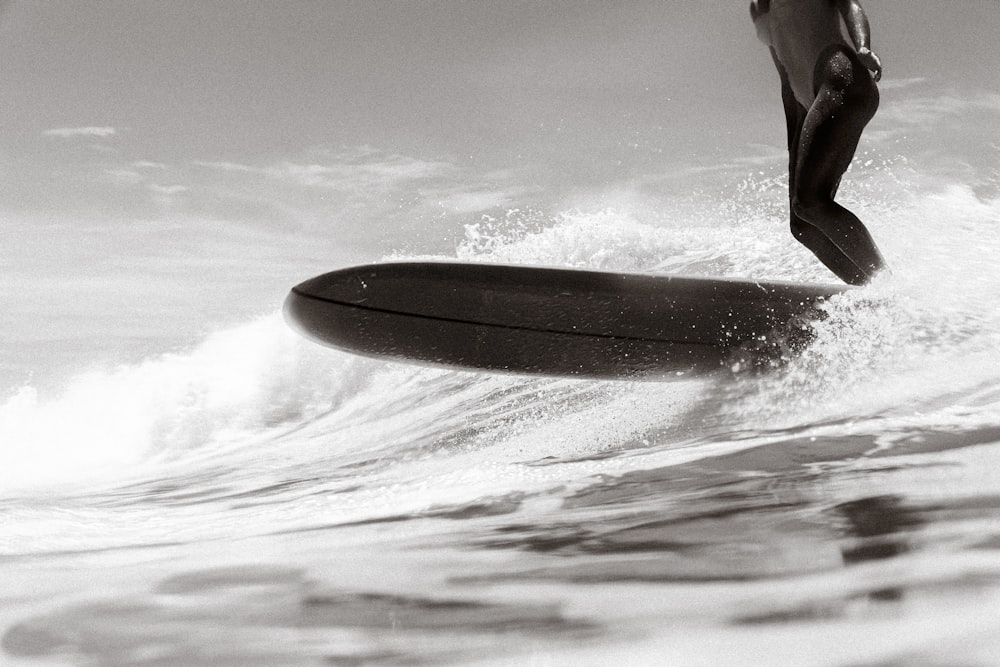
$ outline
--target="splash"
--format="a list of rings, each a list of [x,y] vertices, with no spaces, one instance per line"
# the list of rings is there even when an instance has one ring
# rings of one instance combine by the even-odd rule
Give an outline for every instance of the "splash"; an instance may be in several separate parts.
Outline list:
[[[57,397],[43,397],[32,387],[21,388],[0,407],[0,489],[20,489],[70,483],[87,483],[116,476],[150,459],[168,459],[200,449],[230,446],[252,434],[309,418],[341,402],[366,381],[357,363],[338,355],[322,354],[291,333],[277,314],[239,327],[216,333],[188,353],[162,355],[140,364],[76,376]]]
[[[745,201],[736,206],[729,202],[724,206],[704,195],[662,200],[657,197],[639,205],[635,201],[639,196],[633,193],[624,204],[588,209],[572,209],[547,216],[537,211],[509,210],[504,217],[487,217],[466,227],[465,238],[455,252],[460,260],[521,264],[547,265],[607,271],[668,273],[781,279],[809,273],[810,264],[801,250],[788,242],[783,229],[755,202]],[[765,185],[754,191],[759,195],[770,196]]]
[[[1000,253],[1000,238],[994,229],[1000,218],[1000,199],[983,199],[969,186],[951,183],[921,193],[903,192],[891,208],[882,208],[882,234],[893,273],[868,287],[836,299],[826,305],[826,319],[814,325],[816,338],[803,354],[779,373],[747,380],[739,389],[743,396],[732,405],[732,418],[760,423],[807,423],[811,421],[896,417],[909,419],[919,415],[930,424],[952,425],[963,404],[974,402],[1000,380],[1000,265],[995,259]],[[995,410],[989,407],[979,410],[980,417]]]

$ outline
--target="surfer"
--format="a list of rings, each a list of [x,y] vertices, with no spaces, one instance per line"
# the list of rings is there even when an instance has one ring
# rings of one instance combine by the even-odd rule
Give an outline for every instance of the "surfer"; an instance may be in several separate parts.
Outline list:
[[[789,167],[790,222],[793,236],[817,256],[836,275],[849,284],[867,284],[886,264],[864,224],[850,211],[834,201],[841,178],[851,162],[864,127],[874,115],[879,103],[878,82],[882,71],[880,60],[870,49],[869,21],[857,0],[752,0],[750,10],[759,37],[769,48],[780,77],[787,128]]]

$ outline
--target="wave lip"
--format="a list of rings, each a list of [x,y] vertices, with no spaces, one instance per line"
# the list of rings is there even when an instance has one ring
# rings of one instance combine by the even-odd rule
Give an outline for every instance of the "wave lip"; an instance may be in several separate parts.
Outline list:
[[[343,357],[317,354],[290,332],[277,314],[238,327],[217,332],[189,351],[162,355],[137,364],[79,375],[69,380],[59,395],[43,396],[33,387],[22,387],[0,407],[0,491],[42,489],[56,486],[85,484],[118,478],[141,465],[194,456],[196,452],[241,447],[241,443],[277,427],[297,423],[331,408],[347,390]]]

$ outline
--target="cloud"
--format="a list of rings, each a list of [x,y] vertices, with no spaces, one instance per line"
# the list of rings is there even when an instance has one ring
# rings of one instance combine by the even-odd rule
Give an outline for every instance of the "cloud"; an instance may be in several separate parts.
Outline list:
[[[190,191],[190,188],[183,185],[171,185],[149,184],[147,188],[150,194],[151,200],[160,207],[164,207],[173,206],[177,200],[177,196]]]
[[[187,186],[179,185],[164,185],[152,184],[148,186],[151,192],[158,195],[171,196],[190,190]]]
[[[884,96],[878,112],[864,135],[866,141],[885,145],[916,136],[923,137],[926,146],[935,146],[939,151],[956,150],[956,142],[960,144],[996,125],[997,118],[1000,114],[1000,94],[989,92],[962,93],[953,91],[932,95],[888,95]]]
[[[430,202],[435,202],[440,207],[450,212],[460,214],[477,213],[507,206],[520,197],[532,192],[527,188],[514,187],[506,189],[481,189],[469,191],[460,185],[450,191],[446,190],[435,192],[424,193],[425,198]]]
[[[245,165],[232,162],[218,161],[194,161],[190,164],[197,167],[200,167],[217,171],[230,172],[249,173],[260,172],[260,169]]]
[[[160,170],[167,169],[167,165],[163,163],[146,160],[140,160],[132,163],[132,166],[137,169],[153,169]]]
[[[300,164],[285,162],[265,169],[264,173],[271,177],[307,187],[320,187],[338,190],[373,189],[389,189],[447,176],[454,168],[449,162],[429,161],[395,155],[360,162],[354,161],[334,161],[328,164]]]
[[[898,90],[918,85],[927,81],[927,77],[914,77],[910,78],[883,78],[878,85],[880,90]]]
[[[48,137],[55,137],[68,139],[84,137],[91,138],[95,137],[104,138],[110,137],[117,134],[117,129],[113,127],[105,127],[89,126],[87,127],[71,127],[55,128],[44,131],[42,135]]]
[[[456,169],[452,163],[444,161],[425,160],[396,154],[380,153],[368,147],[361,147],[355,150],[340,152],[323,152],[314,160],[308,162],[284,161],[265,166],[256,166],[225,161],[194,161],[193,165],[218,172],[232,174],[251,174],[288,185],[312,189],[322,189],[352,192],[393,189],[412,186],[421,182],[447,178],[455,173]]]
[[[201,215],[273,223],[278,221],[305,227],[335,225],[360,239],[382,232],[356,227],[356,220],[381,220],[386,227],[393,225],[408,229],[453,216],[465,217],[534,200],[545,194],[535,183],[530,169],[481,172],[447,156],[415,156],[363,146],[329,149],[315,149],[282,159],[263,162],[199,160],[187,163],[187,180],[177,180],[191,186],[181,199],[183,205],[199,211]]]
[[[924,126],[946,118],[959,117],[978,112],[1000,113],[1000,93],[978,93],[970,96],[964,95],[946,94],[932,97],[926,96],[895,100],[890,103],[883,103],[876,118],[880,121],[898,124]]]

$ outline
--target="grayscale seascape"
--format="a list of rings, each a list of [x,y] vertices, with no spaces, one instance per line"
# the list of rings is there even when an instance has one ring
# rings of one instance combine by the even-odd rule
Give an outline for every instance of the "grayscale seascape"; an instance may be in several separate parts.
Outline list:
[[[203,3],[11,3],[0,12],[2,233],[0,256],[0,665],[27,666],[571,665],[986,666],[1000,664],[1000,104],[994,52],[1000,9],[994,1],[966,0],[934,30],[911,8],[933,3],[867,0],[875,43],[886,66],[880,111],[865,134],[839,196],[870,227],[894,273],[828,302],[808,349],[765,371],[732,368],[667,382],[602,382],[480,374],[360,358],[317,346],[297,336],[281,318],[281,302],[291,285],[334,268],[384,259],[441,259],[825,283],[837,282],[788,232],[785,139],[776,78],[741,3],[443,2]]]

